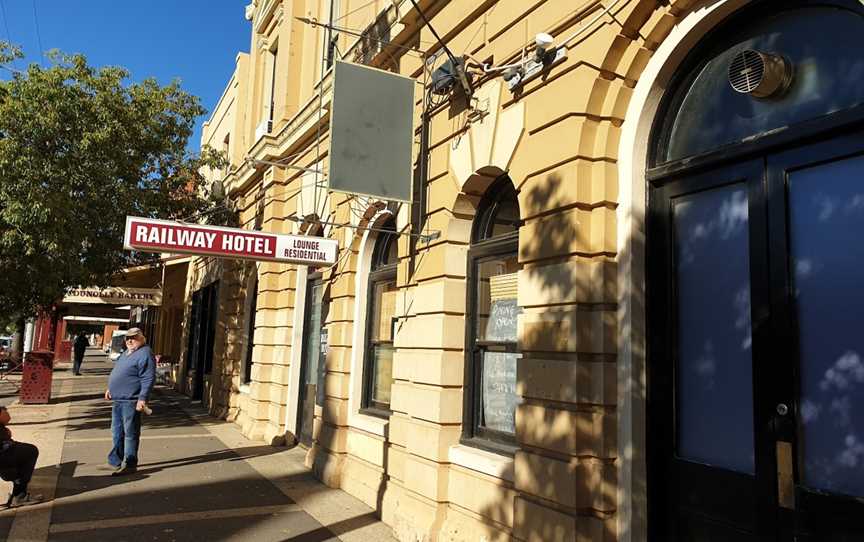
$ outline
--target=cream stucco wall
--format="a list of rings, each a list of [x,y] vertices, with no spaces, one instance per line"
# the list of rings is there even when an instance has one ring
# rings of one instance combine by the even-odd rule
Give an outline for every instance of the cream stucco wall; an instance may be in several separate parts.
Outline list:
[[[312,214],[325,221],[353,227],[328,227],[323,234],[340,240],[340,262],[323,271],[330,307],[326,324],[330,346],[325,365],[324,404],[315,411],[314,444],[307,452],[308,463],[322,480],[350,492],[374,507],[400,540],[640,540],[645,531],[644,418],[640,325],[640,163],[652,111],[643,104],[665,84],[657,74],[700,32],[717,2],[625,0],[566,2],[555,0],[424,0],[419,3],[451,50],[500,65],[517,60],[539,32],[547,32],[567,48],[566,58],[513,94],[498,77],[477,75],[473,112],[449,104],[430,112],[425,231],[441,232],[437,240],[412,246],[407,236],[400,237],[392,415],[382,420],[359,413],[369,251],[375,236],[366,229],[383,216],[373,200],[327,192],[309,171],[243,162],[244,156],[326,171],[330,78],[321,79],[322,30],[296,21],[298,16],[328,20],[330,3],[310,0],[253,1],[251,48],[243,75],[238,62],[236,98],[223,114],[244,138],[233,154],[227,185],[244,227],[289,233],[299,232],[297,219]],[[512,455],[488,452],[462,443],[467,253],[476,204],[493,179],[506,171],[519,192],[522,225],[519,237],[519,333],[517,448]],[[271,441],[296,430],[301,338],[304,334],[306,270],[284,264],[260,264],[251,384],[240,384],[249,266],[200,262],[190,266],[189,293],[215,272],[224,282],[217,350],[220,375],[211,381],[213,409],[237,420],[248,435]],[[370,61],[422,80],[424,58],[438,49],[435,38],[406,1],[342,0],[343,26],[363,30],[386,10],[393,22],[389,44]],[[267,103],[268,55],[278,43],[273,130],[255,135]],[[222,130],[218,107],[205,132],[207,141],[220,141]],[[396,210],[399,232],[411,234],[409,206]],[[357,38],[342,34],[338,47],[350,57]]]

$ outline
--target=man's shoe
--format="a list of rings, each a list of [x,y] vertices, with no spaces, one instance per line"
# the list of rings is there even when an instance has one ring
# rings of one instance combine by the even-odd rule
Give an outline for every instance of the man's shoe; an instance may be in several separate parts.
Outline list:
[[[12,508],[30,505],[37,504],[43,501],[42,495],[34,495],[28,492],[20,495],[13,495],[10,500],[8,506]]]
[[[113,473],[112,471],[112,476],[120,476],[130,474],[134,474],[137,470],[136,466],[124,465],[116,469]]]

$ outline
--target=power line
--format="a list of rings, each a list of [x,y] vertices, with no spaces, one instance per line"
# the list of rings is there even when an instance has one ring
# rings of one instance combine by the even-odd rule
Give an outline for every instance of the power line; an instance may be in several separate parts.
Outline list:
[[[7,43],[11,46],[12,45],[11,34],[9,30],[8,21],[8,17],[5,8],[5,4],[3,0],[0,0],[0,12],[2,12],[3,20],[4,25],[6,34],[6,39]],[[15,63],[15,59],[12,60],[13,66]]]
[[[371,1],[351,11],[350,11],[339,17],[334,19],[331,18],[331,24],[341,20],[346,18],[349,16],[377,3],[378,0],[371,0]],[[332,6],[332,0],[331,1],[331,8]]]
[[[44,64],[43,63],[44,55],[44,50],[42,45],[41,38],[38,21],[38,16],[37,14],[35,0],[31,0],[32,8],[33,9],[34,23],[39,50],[40,60],[40,65]]]
[[[343,27],[322,23],[316,20],[305,17],[294,17],[299,21],[314,27],[321,27],[330,29],[337,32],[365,39],[396,48],[422,56],[425,56],[424,51],[416,48],[395,43],[391,41],[384,40],[371,37],[366,33],[357,29]]]

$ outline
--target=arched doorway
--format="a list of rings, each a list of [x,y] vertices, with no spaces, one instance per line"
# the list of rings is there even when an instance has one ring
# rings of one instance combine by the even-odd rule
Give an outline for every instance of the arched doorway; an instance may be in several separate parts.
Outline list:
[[[709,34],[682,65],[662,103],[652,134],[648,168],[647,263],[649,529],[656,540],[860,540],[864,534],[864,400],[864,335],[856,331],[864,320],[864,288],[859,287],[858,271],[864,264],[864,245],[856,240],[864,225],[864,51],[859,44],[864,31],[864,6],[857,0],[761,2],[729,19]]]

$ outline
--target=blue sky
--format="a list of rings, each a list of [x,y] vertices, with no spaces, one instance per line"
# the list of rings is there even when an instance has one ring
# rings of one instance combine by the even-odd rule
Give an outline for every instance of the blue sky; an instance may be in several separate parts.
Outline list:
[[[244,9],[250,0],[0,0],[0,40],[10,40],[24,49],[27,62],[39,61],[39,37],[43,50],[58,49],[70,53],[83,53],[94,66],[117,65],[127,68],[135,81],[154,76],[163,85],[178,77],[184,90],[199,97],[208,114],[198,119],[189,147],[194,150],[199,148],[201,126],[218,100],[233,70],[237,52],[250,50],[251,23],[244,18]],[[15,67],[22,69],[24,65],[20,59]]]

